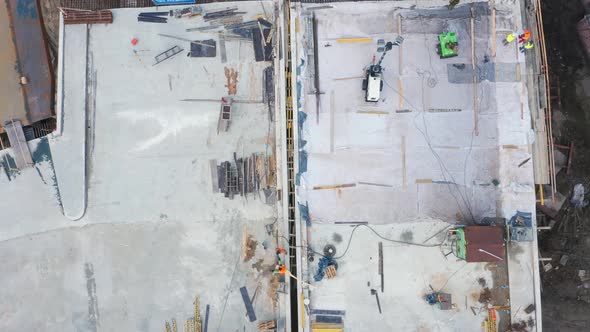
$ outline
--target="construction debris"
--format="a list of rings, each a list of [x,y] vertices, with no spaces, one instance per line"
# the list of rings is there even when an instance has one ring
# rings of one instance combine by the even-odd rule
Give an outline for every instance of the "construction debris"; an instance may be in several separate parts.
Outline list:
[[[254,257],[257,245],[258,245],[258,241],[255,240],[252,236],[252,235],[245,231],[244,233],[242,246],[242,250],[243,262],[247,262]]]
[[[221,103],[220,113],[219,115],[217,133],[223,132],[227,132],[229,129],[231,123],[232,103],[232,99],[228,97],[224,98],[222,98]]]
[[[235,153],[233,162],[227,161],[223,162],[217,166],[217,171],[218,187],[220,192],[224,193],[226,197],[233,199],[234,195],[246,196],[247,194],[257,192],[263,188],[268,188],[269,169],[269,158],[265,157],[262,153],[255,153],[248,157],[238,159]]]
[[[200,309],[199,300],[198,296],[195,296],[195,300],[194,305],[195,305],[194,312],[194,316],[186,320],[184,326],[183,332],[198,332],[207,331],[207,322],[209,314],[209,305],[207,305],[205,323],[205,330],[202,329],[202,323],[200,315]],[[171,323],[166,320],[165,325],[166,332],[178,332],[178,328],[177,326],[176,319],[172,318]]]
[[[174,56],[183,51],[183,49],[179,46],[175,46],[155,56],[155,61],[157,61],[153,64],[154,66]]]
[[[237,12],[238,8],[236,7],[232,7],[234,8],[229,8],[221,10],[210,11],[206,12],[203,16],[204,21],[209,21],[221,18],[231,17],[232,16],[246,14],[246,12]]]
[[[212,39],[207,40],[191,41],[190,47],[191,47],[189,55],[192,57],[216,57],[216,41]]]
[[[231,95],[235,95],[237,92],[237,79],[238,73],[235,69],[231,68],[224,67],[225,71],[225,75],[227,80],[227,84],[225,85],[228,89],[228,94]]]
[[[276,324],[274,320],[268,320],[270,321],[265,321],[258,324],[258,331],[261,332],[272,332],[276,331]]]
[[[190,17],[194,16],[201,15],[203,9],[199,6],[189,6],[191,7],[187,7],[180,9],[173,9],[175,10],[169,12],[169,16],[174,16],[175,18]]]
[[[167,23],[167,19],[165,16],[169,13],[165,12],[143,12],[139,14],[137,18],[138,22],[159,23]]]
[[[250,322],[253,322],[257,320],[252,303],[248,294],[247,288],[245,287],[241,287],[240,290],[244,304],[246,308],[247,315]]]

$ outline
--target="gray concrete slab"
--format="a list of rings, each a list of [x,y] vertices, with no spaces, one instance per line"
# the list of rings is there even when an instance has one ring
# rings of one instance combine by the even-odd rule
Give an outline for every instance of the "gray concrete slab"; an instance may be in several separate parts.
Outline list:
[[[226,40],[227,63],[218,58],[188,58],[184,53],[152,67],[154,56],[181,41],[160,37],[158,32],[192,38],[218,37],[210,33],[187,33],[184,29],[204,24],[202,18],[171,20],[169,24],[137,23],[137,13],[151,9],[115,9],[112,25],[71,25],[63,27],[58,88],[58,132],[44,140],[28,142],[36,167],[12,174],[10,180],[0,171],[0,211],[0,255],[6,263],[0,270],[2,282],[11,288],[0,295],[0,306],[8,309],[0,319],[0,330],[87,331],[161,331],[165,322],[175,318],[180,328],[193,314],[194,295],[200,296],[203,318],[206,304],[210,305],[209,331],[256,330],[258,321],[250,323],[238,289],[245,286],[252,296],[255,292],[254,309],[259,320],[278,319],[284,322],[288,295],[277,293],[272,274],[276,261],[273,243],[277,240],[266,233],[265,225],[272,224],[280,231],[284,225],[278,221],[281,203],[267,205],[258,193],[230,200],[213,190],[210,160],[233,160],[234,151],[239,157],[259,152],[274,158],[277,123],[269,123],[268,107],[260,103],[234,104],[233,124],[228,133],[216,134],[219,100],[227,94],[224,66],[238,70],[237,100],[262,101],[263,71],[271,62],[255,62],[252,43]],[[273,1],[236,3],[247,19],[263,14],[273,21]],[[254,241],[251,258],[244,258],[245,242],[249,234]],[[234,3],[202,5],[205,10],[221,9]],[[36,206],[23,210],[24,201],[34,201]],[[13,157],[10,151],[2,151],[0,158]],[[203,102],[187,102],[180,99],[209,99]],[[129,43],[132,38],[140,40],[136,48]]]
[[[351,3],[332,3],[333,8],[314,11],[318,22],[320,82],[322,88],[319,115],[315,115],[315,95],[298,94],[298,111],[308,113],[300,131],[308,161],[297,192],[299,203],[308,206],[312,226],[302,231],[304,244],[311,243],[313,250],[320,251],[328,242],[337,246],[337,256],[345,251],[347,256],[338,259],[338,275],[334,280],[312,281],[318,263],[304,263],[304,280],[312,283],[310,299],[312,308],[346,310],[344,326],[347,331],[392,330],[474,331],[480,328],[485,315],[472,313],[469,306],[479,306],[475,298],[478,277],[487,280],[493,294],[503,294],[495,302],[506,303],[509,296],[513,311],[502,313],[500,319],[506,328],[512,315],[526,302],[539,303],[538,285],[529,282],[538,274],[536,258],[532,255],[536,244],[510,244],[527,254],[508,253],[509,285],[497,272],[492,275],[482,265],[443,259],[438,248],[431,251],[411,245],[398,245],[384,263],[390,271],[385,293],[379,293],[384,312],[383,316],[378,315],[375,300],[368,290],[379,286],[376,258],[378,241],[389,239],[404,240],[410,227],[416,243],[428,238],[430,221],[444,225],[478,222],[484,217],[511,217],[517,210],[534,212],[535,204],[532,168],[520,169],[516,165],[530,155],[530,114],[526,91],[517,72],[524,66],[524,58],[502,43],[501,32],[492,31],[492,11],[487,2],[479,1],[475,3],[473,55],[469,4],[449,12],[444,1],[420,2],[399,1],[364,3],[362,7]],[[387,54],[384,63],[382,99],[377,103],[365,103],[361,83],[363,72],[377,53],[377,39],[391,40],[397,36],[399,16],[404,43]],[[430,308],[422,298],[438,275],[444,280],[457,279],[457,288],[450,290],[456,306],[452,313]],[[304,25],[295,38],[300,90],[305,91],[314,83],[305,75],[310,36]],[[435,52],[437,34],[446,31],[457,32],[460,56],[441,60]],[[495,19],[505,29],[516,29],[519,23],[519,7],[501,1]],[[381,239],[369,231],[356,234],[347,252],[351,228],[335,224],[342,222],[367,222],[381,235]],[[339,43],[338,38],[372,38],[369,43]],[[460,81],[452,64],[464,64],[468,73]],[[302,20],[309,14],[297,7],[291,13]],[[474,87],[472,62],[480,76]]]

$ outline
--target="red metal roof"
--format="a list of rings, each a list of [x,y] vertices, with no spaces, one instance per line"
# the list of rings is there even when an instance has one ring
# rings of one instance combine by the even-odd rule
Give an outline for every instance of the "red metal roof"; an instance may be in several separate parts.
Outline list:
[[[93,11],[70,9],[61,9],[63,16],[64,20],[64,24],[96,24],[100,23],[109,24],[113,22],[113,16],[111,10],[103,10]]]
[[[469,226],[464,228],[465,232],[465,238],[467,243],[466,248],[466,262],[495,262],[501,260],[493,256],[501,257],[503,261],[506,257],[506,253],[504,243],[504,228],[501,226]]]

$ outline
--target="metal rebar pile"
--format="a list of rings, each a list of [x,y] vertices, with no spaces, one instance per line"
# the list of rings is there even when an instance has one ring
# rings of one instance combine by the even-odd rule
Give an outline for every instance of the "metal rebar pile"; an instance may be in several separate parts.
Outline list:
[[[267,174],[268,164],[267,159],[261,154],[254,153],[248,157],[240,158],[234,153],[234,160],[223,162],[217,166],[218,184],[219,191],[223,193],[228,198],[233,199],[234,195],[246,196],[247,194],[257,192],[262,188],[266,188],[268,175]]]

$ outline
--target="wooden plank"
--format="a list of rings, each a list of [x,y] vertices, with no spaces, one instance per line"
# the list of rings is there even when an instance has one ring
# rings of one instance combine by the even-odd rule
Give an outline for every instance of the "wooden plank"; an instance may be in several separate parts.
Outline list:
[[[356,183],[351,183],[353,184],[347,184],[333,185],[319,186],[315,186],[314,185],[313,190],[322,190],[333,189],[348,188],[355,187],[356,185]]]
[[[431,179],[417,179],[416,182],[416,184],[429,184],[433,182],[433,180]]]
[[[474,93],[473,91],[474,97],[474,132],[477,137],[479,134],[479,127],[478,123],[479,119],[478,110],[479,106],[478,93],[478,88],[477,79],[474,75],[473,80]]]
[[[491,21],[492,27],[492,43],[491,48],[492,46],[492,53],[493,61],[495,64],[496,60],[496,45],[497,41],[496,26],[496,10],[494,7],[492,10],[492,17]]]
[[[330,152],[334,154],[334,141],[335,121],[335,93],[332,89],[330,96]]]
[[[360,110],[355,113],[361,114],[365,114],[382,115],[387,115],[390,113],[386,111],[366,111]]]
[[[475,45],[474,26],[474,22],[473,3],[471,4],[470,27],[471,51],[471,60],[473,73],[473,86],[474,108],[474,133],[477,137],[479,135],[478,120],[478,106],[479,108],[477,79],[475,67]]]
[[[402,75],[403,69],[402,71],[403,65],[403,43],[399,45],[398,46],[399,53],[398,64],[398,93],[399,105],[399,109],[403,109],[403,92]],[[398,36],[401,36],[402,32],[402,19],[401,15],[398,14]]]
[[[22,128],[22,123],[18,120],[11,120],[5,123],[5,129],[7,133],[9,140],[10,144],[14,151],[14,158],[17,169],[22,169],[30,167],[34,164]]]
[[[337,39],[337,42],[340,43],[359,43],[372,42],[373,40],[373,38],[365,37],[361,37],[363,38],[341,38]]]
[[[407,184],[406,163],[406,140],[405,136],[401,136],[401,153],[402,173],[402,187],[403,191],[407,191]]]

